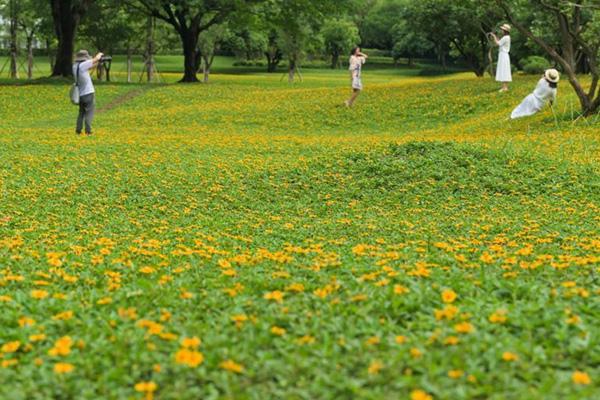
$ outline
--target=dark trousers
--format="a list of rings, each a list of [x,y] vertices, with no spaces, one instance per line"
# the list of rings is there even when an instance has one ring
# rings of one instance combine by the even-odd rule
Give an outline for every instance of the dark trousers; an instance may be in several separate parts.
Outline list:
[[[79,110],[76,127],[76,133],[80,134],[82,130],[85,121],[85,130],[87,134],[92,134],[92,127],[91,127],[94,116],[95,106],[95,99],[94,92],[80,97]]]

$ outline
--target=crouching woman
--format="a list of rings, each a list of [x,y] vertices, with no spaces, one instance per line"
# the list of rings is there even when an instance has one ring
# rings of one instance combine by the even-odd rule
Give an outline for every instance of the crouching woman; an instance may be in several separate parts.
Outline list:
[[[515,119],[533,115],[542,110],[545,104],[549,102],[551,107],[556,100],[557,94],[557,86],[560,79],[560,73],[555,69],[550,69],[545,71],[544,76],[539,81],[533,93],[526,97],[518,107],[514,109],[511,115],[511,119]]]

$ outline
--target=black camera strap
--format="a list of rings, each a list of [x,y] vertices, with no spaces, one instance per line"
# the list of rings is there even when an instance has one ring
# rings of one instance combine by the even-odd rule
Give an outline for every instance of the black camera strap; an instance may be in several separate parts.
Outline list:
[[[75,86],[79,87],[78,86],[79,73],[80,67],[80,66],[82,62],[81,61],[77,63],[77,70],[75,78]]]

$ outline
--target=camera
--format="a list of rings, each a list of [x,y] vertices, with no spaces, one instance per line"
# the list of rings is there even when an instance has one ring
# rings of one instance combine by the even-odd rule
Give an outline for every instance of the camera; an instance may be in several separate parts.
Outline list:
[[[101,57],[99,62],[103,63],[106,62],[111,62],[112,60],[112,56],[103,56]]]

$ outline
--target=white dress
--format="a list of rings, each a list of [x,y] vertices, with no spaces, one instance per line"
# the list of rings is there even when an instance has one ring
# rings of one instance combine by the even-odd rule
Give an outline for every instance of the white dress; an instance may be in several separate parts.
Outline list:
[[[548,101],[556,101],[557,92],[557,88],[550,87],[549,82],[543,77],[538,83],[533,93],[526,97],[523,101],[511,114],[511,119],[534,115],[535,113],[539,112]]]
[[[512,77],[510,60],[509,51],[510,53],[511,41],[510,36],[506,35],[499,40],[499,52],[496,75],[496,81],[501,82],[512,82]]]
[[[358,56],[350,56],[349,65],[349,71],[351,72],[352,80],[352,88],[356,90],[362,90],[363,88],[361,77],[361,73],[362,67],[366,60],[364,57]]]

